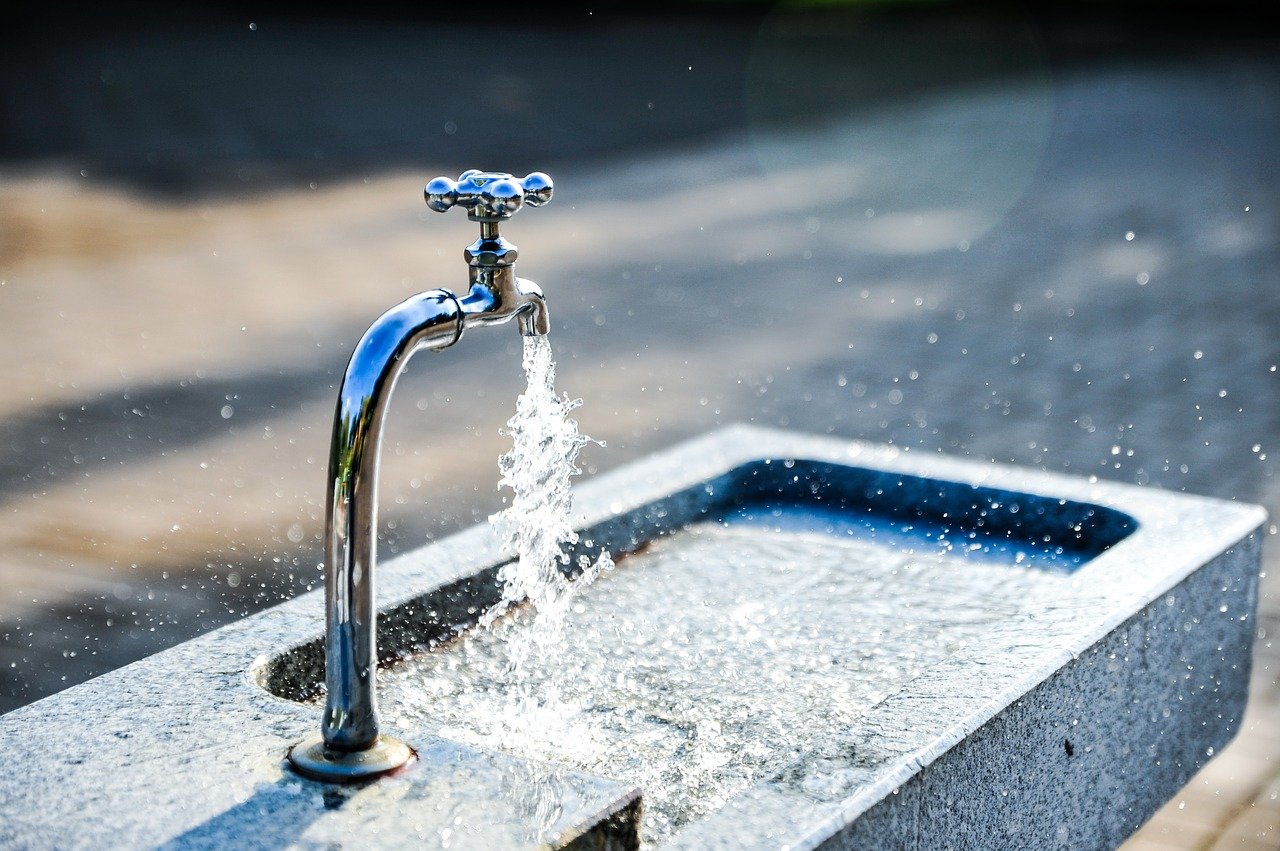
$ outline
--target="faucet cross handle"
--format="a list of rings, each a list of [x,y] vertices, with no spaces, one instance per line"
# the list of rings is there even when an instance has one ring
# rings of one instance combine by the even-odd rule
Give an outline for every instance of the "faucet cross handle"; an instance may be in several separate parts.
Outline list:
[[[532,206],[543,206],[551,200],[554,188],[551,178],[543,172],[534,172],[521,179],[507,173],[487,172],[473,169],[463,172],[456,181],[446,177],[436,177],[426,185],[424,193],[427,205],[434,211],[444,212],[455,206],[465,208],[472,221],[491,222],[509,218],[526,203]]]

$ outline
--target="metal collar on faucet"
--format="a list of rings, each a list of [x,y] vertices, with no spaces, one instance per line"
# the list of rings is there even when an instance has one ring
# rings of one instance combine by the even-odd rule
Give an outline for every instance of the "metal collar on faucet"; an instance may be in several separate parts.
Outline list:
[[[376,697],[376,611],[374,573],[376,561],[378,456],[385,413],[395,382],[407,361],[416,351],[445,349],[458,341],[467,326],[516,320],[523,336],[545,335],[550,328],[544,296],[536,284],[514,276],[517,248],[498,233],[498,224],[526,205],[541,206],[551,201],[554,186],[548,176],[537,171],[520,180],[508,174],[470,170],[455,181],[439,176],[424,189],[427,206],[440,213],[461,206],[481,227],[480,238],[464,251],[470,274],[466,293],[432,290],[413,296],[380,316],[359,341],[345,371],[339,393],[329,462],[325,543],[326,654],[326,702],[320,734],[292,746],[287,759],[302,775],[327,782],[347,782],[371,778],[402,767],[415,756],[409,745],[380,733]]]

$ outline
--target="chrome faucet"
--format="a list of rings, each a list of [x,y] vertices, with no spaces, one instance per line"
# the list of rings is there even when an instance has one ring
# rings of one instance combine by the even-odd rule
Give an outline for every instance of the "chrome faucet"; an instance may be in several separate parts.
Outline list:
[[[320,734],[292,746],[287,759],[300,774],[323,781],[346,782],[369,778],[395,770],[415,757],[409,745],[379,733],[376,694],[377,651],[374,570],[376,561],[378,456],[383,423],[394,384],[410,356],[422,349],[445,349],[458,341],[466,327],[516,320],[522,336],[540,336],[548,333],[548,315],[543,294],[535,283],[515,277],[516,246],[501,236],[497,227],[526,204],[538,207],[551,201],[554,184],[546,174],[535,172],[520,180],[508,174],[469,170],[455,180],[437,177],[425,187],[426,204],[438,213],[460,206],[480,227],[480,237],[463,251],[469,267],[468,289],[461,295],[440,288],[415,295],[381,315],[357,343],[340,386],[329,461],[325,547],[326,663],[326,702]]]

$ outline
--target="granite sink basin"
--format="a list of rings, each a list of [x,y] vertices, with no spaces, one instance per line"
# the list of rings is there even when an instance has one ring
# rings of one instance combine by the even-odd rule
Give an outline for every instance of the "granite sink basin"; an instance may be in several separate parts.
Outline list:
[[[295,777],[280,766],[286,747],[315,726],[324,671],[319,600],[311,594],[1,718],[0,739],[24,764],[0,783],[6,817],[0,844],[75,839],[195,848],[268,835],[284,842],[358,844],[375,829],[379,844],[451,847],[707,848],[1113,846],[1132,832],[1233,736],[1245,709],[1263,512],[1253,506],[838,440],[735,426],[581,484],[579,555],[611,551],[617,566],[581,590],[566,624],[563,670],[549,670],[575,710],[558,719],[560,734],[525,741],[502,736],[486,710],[502,702],[509,644],[473,626],[498,596],[496,572],[505,559],[490,529],[481,526],[380,567],[381,694],[388,727],[421,753],[412,770],[360,789],[338,790]]]

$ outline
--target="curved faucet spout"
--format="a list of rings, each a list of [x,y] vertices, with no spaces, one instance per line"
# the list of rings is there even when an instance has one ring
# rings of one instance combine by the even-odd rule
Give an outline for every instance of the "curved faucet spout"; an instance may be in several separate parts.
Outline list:
[[[349,752],[370,748],[378,738],[375,681],[377,663],[375,626],[374,571],[376,556],[376,497],[381,433],[388,400],[407,359],[418,349],[442,349],[455,343],[462,332],[462,309],[454,295],[442,289],[416,295],[383,314],[367,331],[356,347],[341,382],[329,462],[325,551],[327,631],[326,642],[326,706],[322,723],[323,742],[333,750]]]

